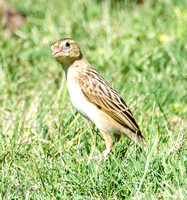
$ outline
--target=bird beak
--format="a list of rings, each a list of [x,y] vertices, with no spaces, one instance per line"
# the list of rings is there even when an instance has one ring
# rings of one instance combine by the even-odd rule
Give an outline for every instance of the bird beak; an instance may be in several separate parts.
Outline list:
[[[53,46],[51,47],[52,51],[52,56],[56,58],[63,57],[64,56],[66,52],[61,49],[62,48],[55,46],[57,47]]]

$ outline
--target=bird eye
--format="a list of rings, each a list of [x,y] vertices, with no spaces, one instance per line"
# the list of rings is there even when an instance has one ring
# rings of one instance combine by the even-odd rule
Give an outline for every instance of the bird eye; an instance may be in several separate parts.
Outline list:
[[[65,50],[69,50],[70,48],[70,43],[68,42],[66,42],[65,45],[62,46],[62,49]]]
[[[68,41],[66,44],[66,47],[70,47],[70,45]]]

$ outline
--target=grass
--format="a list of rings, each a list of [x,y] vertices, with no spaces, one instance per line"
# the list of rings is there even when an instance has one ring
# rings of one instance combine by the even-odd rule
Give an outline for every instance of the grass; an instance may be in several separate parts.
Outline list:
[[[15,31],[13,37],[7,38],[6,33],[1,29],[0,34],[1,38],[0,45],[1,56],[0,61],[0,181],[1,199],[178,199],[186,199],[186,146],[187,86],[186,82],[187,76],[187,5],[185,0],[169,1],[145,1],[143,5],[138,5],[129,1],[112,2],[108,1],[59,1],[29,0],[21,2],[17,0],[8,0],[10,4],[27,15],[27,22],[25,26]],[[115,145],[106,162],[88,161],[88,157],[97,155],[104,150],[104,142],[95,126],[91,131],[82,117],[74,109],[70,101],[65,79],[62,69],[51,56],[50,45],[61,37],[72,37],[78,42],[86,58],[124,98],[134,114],[143,132],[149,147],[148,151],[141,152],[124,137]],[[85,158],[83,162],[76,161]],[[125,152],[120,152],[125,148]]]

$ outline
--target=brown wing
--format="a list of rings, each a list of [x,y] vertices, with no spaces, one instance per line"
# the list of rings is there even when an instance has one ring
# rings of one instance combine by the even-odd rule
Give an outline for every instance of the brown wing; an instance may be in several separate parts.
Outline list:
[[[82,89],[82,91],[87,100],[94,104],[114,119],[124,127],[128,127],[131,131],[136,133],[140,136],[143,137],[136,122],[134,117],[128,107],[126,103],[120,95],[107,83],[104,79],[94,68],[91,67],[88,69],[79,76],[79,83]]]

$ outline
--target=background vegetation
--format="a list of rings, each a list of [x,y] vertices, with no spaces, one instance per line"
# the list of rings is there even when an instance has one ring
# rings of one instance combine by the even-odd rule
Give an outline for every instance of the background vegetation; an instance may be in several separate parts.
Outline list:
[[[131,1],[127,1],[65,0],[28,0],[24,1],[16,0],[7,0],[11,5],[22,12],[27,16],[27,22],[20,30],[15,30],[13,36],[8,38],[4,30],[0,28],[0,136],[0,194],[2,199],[135,199],[186,199],[186,157],[185,136],[187,105],[187,83],[187,4],[185,0],[150,0],[140,4]],[[141,152],[125,138],[115,145],[106,163],[88,159],[104,151],[104,142],[96,128],[90,129],[82,117],[74,109],[70,101],[63,72],[61,68],[52,57],[50,47],[54,42],[63,37],[71,37],[78,42],[84,55],[87,59],[124,98],[134,114],[145,136],[149,149],[145,152]],[[84,157],[83,163],[78,161]]]

